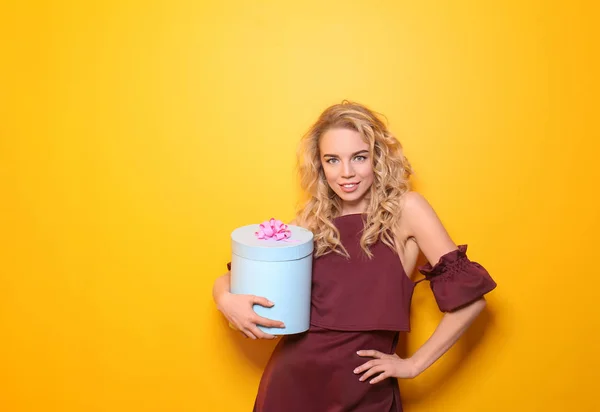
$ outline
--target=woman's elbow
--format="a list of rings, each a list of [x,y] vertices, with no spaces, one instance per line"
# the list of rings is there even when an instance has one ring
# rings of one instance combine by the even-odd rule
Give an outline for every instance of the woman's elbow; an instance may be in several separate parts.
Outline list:
[[[482,297],[477,300],[473,302],[470,306],[477,317],[485,308],[487,306],[487,302],[485,298],[486,297]]]

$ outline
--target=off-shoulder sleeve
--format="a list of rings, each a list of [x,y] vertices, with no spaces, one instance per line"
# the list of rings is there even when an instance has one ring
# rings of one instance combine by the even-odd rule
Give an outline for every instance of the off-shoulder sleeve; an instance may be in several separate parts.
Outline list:
[[[451,312],[478,299],[495,288],[496,283],[485,268],[476,262],[469,260],[466,254],[467,245],[460,245],[457,250],[452,251],[442,256],[434,266],[428,263],[418,269],[429,282],[439,308],[443,312]]]

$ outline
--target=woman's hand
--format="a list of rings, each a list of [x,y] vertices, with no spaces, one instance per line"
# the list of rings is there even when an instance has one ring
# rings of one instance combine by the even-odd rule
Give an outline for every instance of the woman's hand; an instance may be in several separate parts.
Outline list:
[[[380,382],[389,377],[404,378],[414,378],[419,374],[416,367],[411,359],[403,359],[395,354],[387,354],[374,350],[361,350],[356,353],[362,357],[370,357],[374,358],[355,369],[353,373],[358,374],[365,372],[358,380],[364,381],[374,375],[379,374],[368,383],[373,384]]]
[[[277,337],[263,332],[256,325],[273,328],[278,327],[282,328],[286,326],[282,322],[265,318],[258,315],[253,309],[253,305],[257,304],[266,307],[272,307],[273,303],[269,301],[265,298],[251,295],[235,294],[227,292],[221,295],[217,304],[218,308],[228,320],[231,326],[235,328],[251,339],[274,339]]]

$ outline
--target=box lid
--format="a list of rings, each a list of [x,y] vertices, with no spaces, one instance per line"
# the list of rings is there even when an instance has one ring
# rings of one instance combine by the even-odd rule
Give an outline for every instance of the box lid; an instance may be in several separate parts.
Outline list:
[[[260,230],[260,224],[254,224],[236,228],[231,234],[231,243],[232,253],[245,258],[253,260],[266,261],[280,261],[295,260],[303,258],[312,253],[314,248],[313,233],[305,228],[293,225],[287,225],[287,229],[290,231],[291,235],[288,239],[277,240],[273,238],[260,239],[254,234]]]

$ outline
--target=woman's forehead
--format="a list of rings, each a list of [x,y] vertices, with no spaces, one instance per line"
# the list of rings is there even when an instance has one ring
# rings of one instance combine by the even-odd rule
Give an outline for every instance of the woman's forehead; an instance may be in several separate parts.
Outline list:
[[[359,132],[349,129],[331,129],[322,134],[319,144],[320,150],[323,155],[328,154],[343,156],[344,155],[351,155],[359,151],[369,149],[369,145],[363,138]]]

